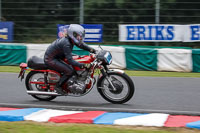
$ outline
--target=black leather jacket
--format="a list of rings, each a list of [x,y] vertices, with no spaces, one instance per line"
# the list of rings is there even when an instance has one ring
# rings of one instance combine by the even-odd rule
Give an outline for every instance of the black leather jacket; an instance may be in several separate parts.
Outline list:
[[[72,50],[74,46],[74,44],[71,40],[71,39],[67,37],[65,38],[61,38],[54,41],[47,49],[45,53],[44,58],[45,62],[48,62],[48,60],[57,59],[62,59],[66,58],[71,65],[81,67],[83,66],[83,64],[78,62],[74,60],[73,61],[72,54],[73,56],[72,51]],[[91,51],[93,48],[90,47],[85,43],[80,46],[77,46],[80,48],[87,51]]]

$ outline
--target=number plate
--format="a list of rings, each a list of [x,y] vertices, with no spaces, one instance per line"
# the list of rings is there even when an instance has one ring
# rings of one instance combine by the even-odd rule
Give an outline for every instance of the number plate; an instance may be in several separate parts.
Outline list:
[[[110,52],[106,52],[105,56],[103,57],[105,57],[108,64],[111,64],[112,60],[112,54],[111,56]]]

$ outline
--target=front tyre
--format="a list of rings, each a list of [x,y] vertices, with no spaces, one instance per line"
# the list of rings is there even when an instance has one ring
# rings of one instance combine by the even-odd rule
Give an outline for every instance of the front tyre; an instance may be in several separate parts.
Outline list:
[[[102,76],[99,80],[97,84],[97,87],[98,91],[103,98],[109,102],[116,104],[120,104],[124,103],[128,101],[133,97],[135,89],[134,86],[134,84],[130,77],[124,73],[114,72],[110,72],[109,71],[108,76]],[[116,90],[113,90],[109,82],[111,81],[115,89]]]
[[[44,73],[42,72],[36,71],[32,71],[30,72],[29,72],[27,76],[25,81],[26,87],[27,90],[32,91],[48,91],[48,89],[45,90],[41,88],[45,85],[39,84],[32,84],[29,82],[44,82]],[[41,101],[48,101],[52,100],[56,98],[56,96],[39,95],[30,95],[33,97]]]

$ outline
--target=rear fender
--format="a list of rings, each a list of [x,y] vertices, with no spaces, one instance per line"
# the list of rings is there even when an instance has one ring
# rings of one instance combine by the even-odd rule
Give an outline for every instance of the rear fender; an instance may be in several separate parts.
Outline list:
[[[20,66],[21,69],[19,73],[18,78],[22,77],[21,78],[21,82],[24,78],[25,72],[27,69],[27,64],[25,63],[21,63]]]

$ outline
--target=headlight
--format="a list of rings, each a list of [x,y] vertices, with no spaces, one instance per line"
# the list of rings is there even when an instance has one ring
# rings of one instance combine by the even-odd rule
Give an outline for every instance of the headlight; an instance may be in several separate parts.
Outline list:
[[[112,62],[112,56],[110,52],[103,50],[102,50],[98,53],[97,58],[98,60],[103,62],[101,63],[103,64],[110,65]]]

